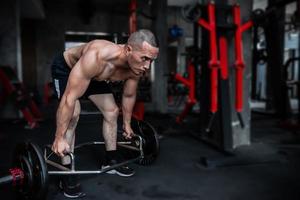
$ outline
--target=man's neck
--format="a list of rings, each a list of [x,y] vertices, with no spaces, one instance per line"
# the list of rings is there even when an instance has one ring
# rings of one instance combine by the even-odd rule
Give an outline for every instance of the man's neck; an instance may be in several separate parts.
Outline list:
[[[119,45],[120,49],[120,53],[119,55],[116,59],[114,63],[116,67],[121,68],[128,68],[127,56],[126,54],[125,45]]]

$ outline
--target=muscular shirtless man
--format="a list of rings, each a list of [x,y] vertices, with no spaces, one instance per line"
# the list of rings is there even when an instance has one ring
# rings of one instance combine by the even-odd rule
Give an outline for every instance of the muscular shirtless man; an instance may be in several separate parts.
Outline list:
[[[131,34],[126,44],[117,44],[104,40],[95,40],[80,46],[68,49],[54,59],[52,66],[52,73],[56,94],[60,101],[56,117],[56,130],[55,139],[52,146],[52,150],[58,155],[62,157],[62,165],[70,165],[70,158],[64,154],[67,152],[74,152],[75,130],[80,114],[80,105],[79,98],[84,96],[91,100],[103,114],[103,135],[105,143],[106,153],[106,167],[121,162],[116,153],[117,147],[117,121],[119,109],[114,100],[110,86],[105,82],[125,80],[122,98],[123,128],[125,137],[130,139],[133,133],[130,123],[131,121],[132,112],[136,97],[136,91],[139,79],[149,68],[152,62],[157,56],[159,50],[154,35],[148,30],[143,29]],[[80,191],[80,186],[75,180],[71,180],[71,175],[60,183],[64,191],[65,196],[70,197],[80,197],[84,194]],[[135,172],[127,166],[123,166],[109,172],[124,176],[132,176]]]

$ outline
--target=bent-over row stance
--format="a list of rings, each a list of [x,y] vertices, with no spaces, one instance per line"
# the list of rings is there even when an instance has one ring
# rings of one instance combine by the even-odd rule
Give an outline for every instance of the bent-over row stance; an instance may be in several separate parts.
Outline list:
[[[130,124],[133,109],[136,97],[136,91],[139,79],[150,67],[151,63],[157,56],[159,50],[154,35],[148,30],[143,29],[131,34],[126,44],[117,44],[104,40],[95,40],[80,46],[68,49],[54,59],[52,66],[52,73],[56,94],[60,101],[56,117],[56,128],[55,139],[52,146],[52,150],[58,155],[62,157],[62,165],[70,165],[70,158],[64,154],[67,152],[73,152],[75,140],[75,131],[80,113],[80,107],[79,98],[84,96],[91,100],[103,114],[103,135],[105,143],[106,153],[106,167],[121,162],[116,152],[117,148],[117,121],[119,110],[113,97],[111,89],[107,82],[125,80],[122,98],[123,126],[124,134],[126,138],[131,138],[133,132]],[[85,194],[80,191],[80,186],[72,176],[69,176],[59,183],[64,190],[65,197],[80,197]],[[124,166],[108,172],[124,176],[132,176],[135,172],[127,166]]]

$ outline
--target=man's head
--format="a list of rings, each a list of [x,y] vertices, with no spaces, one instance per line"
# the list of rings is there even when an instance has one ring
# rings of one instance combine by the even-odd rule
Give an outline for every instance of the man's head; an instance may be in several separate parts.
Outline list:
[[[150,31],[145,29],[141,29],[131,34],[129,38],[128,39],[126,47],[126,53],[128,57],[128,62],[130,67],[136,75],[142,75],[145,71],[149,69],[152,61],[157,57],[159,51],[156,40],[154,34]]]

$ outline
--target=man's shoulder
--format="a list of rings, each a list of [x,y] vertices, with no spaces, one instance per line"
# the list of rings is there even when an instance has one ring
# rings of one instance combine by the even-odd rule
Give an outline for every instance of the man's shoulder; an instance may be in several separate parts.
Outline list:
[[[105,58],[108,53],[111,54],[110,52],[112,52],[117,51],[118,47],[118,45],[112,42],[105,40],[92,40],[87,44],[85,49],[83,53],[83,54],[92,53],[94,54],[95,52],[98,56],[102,57],[103,55]]]
[[[93,40],[89,42],[91,45],[102,46],[117,46],[117,44],[115,44],[115,43],[108,40],[98,39],[94,39],[96,40]]]
[[[108,60],[112,59],[116,57],[120,54],[120,48],[117,44],[107,41],[97,43],[100,45],[95,45],[94,51],[95,50],[96,51],[98,56],[103,59]]]

